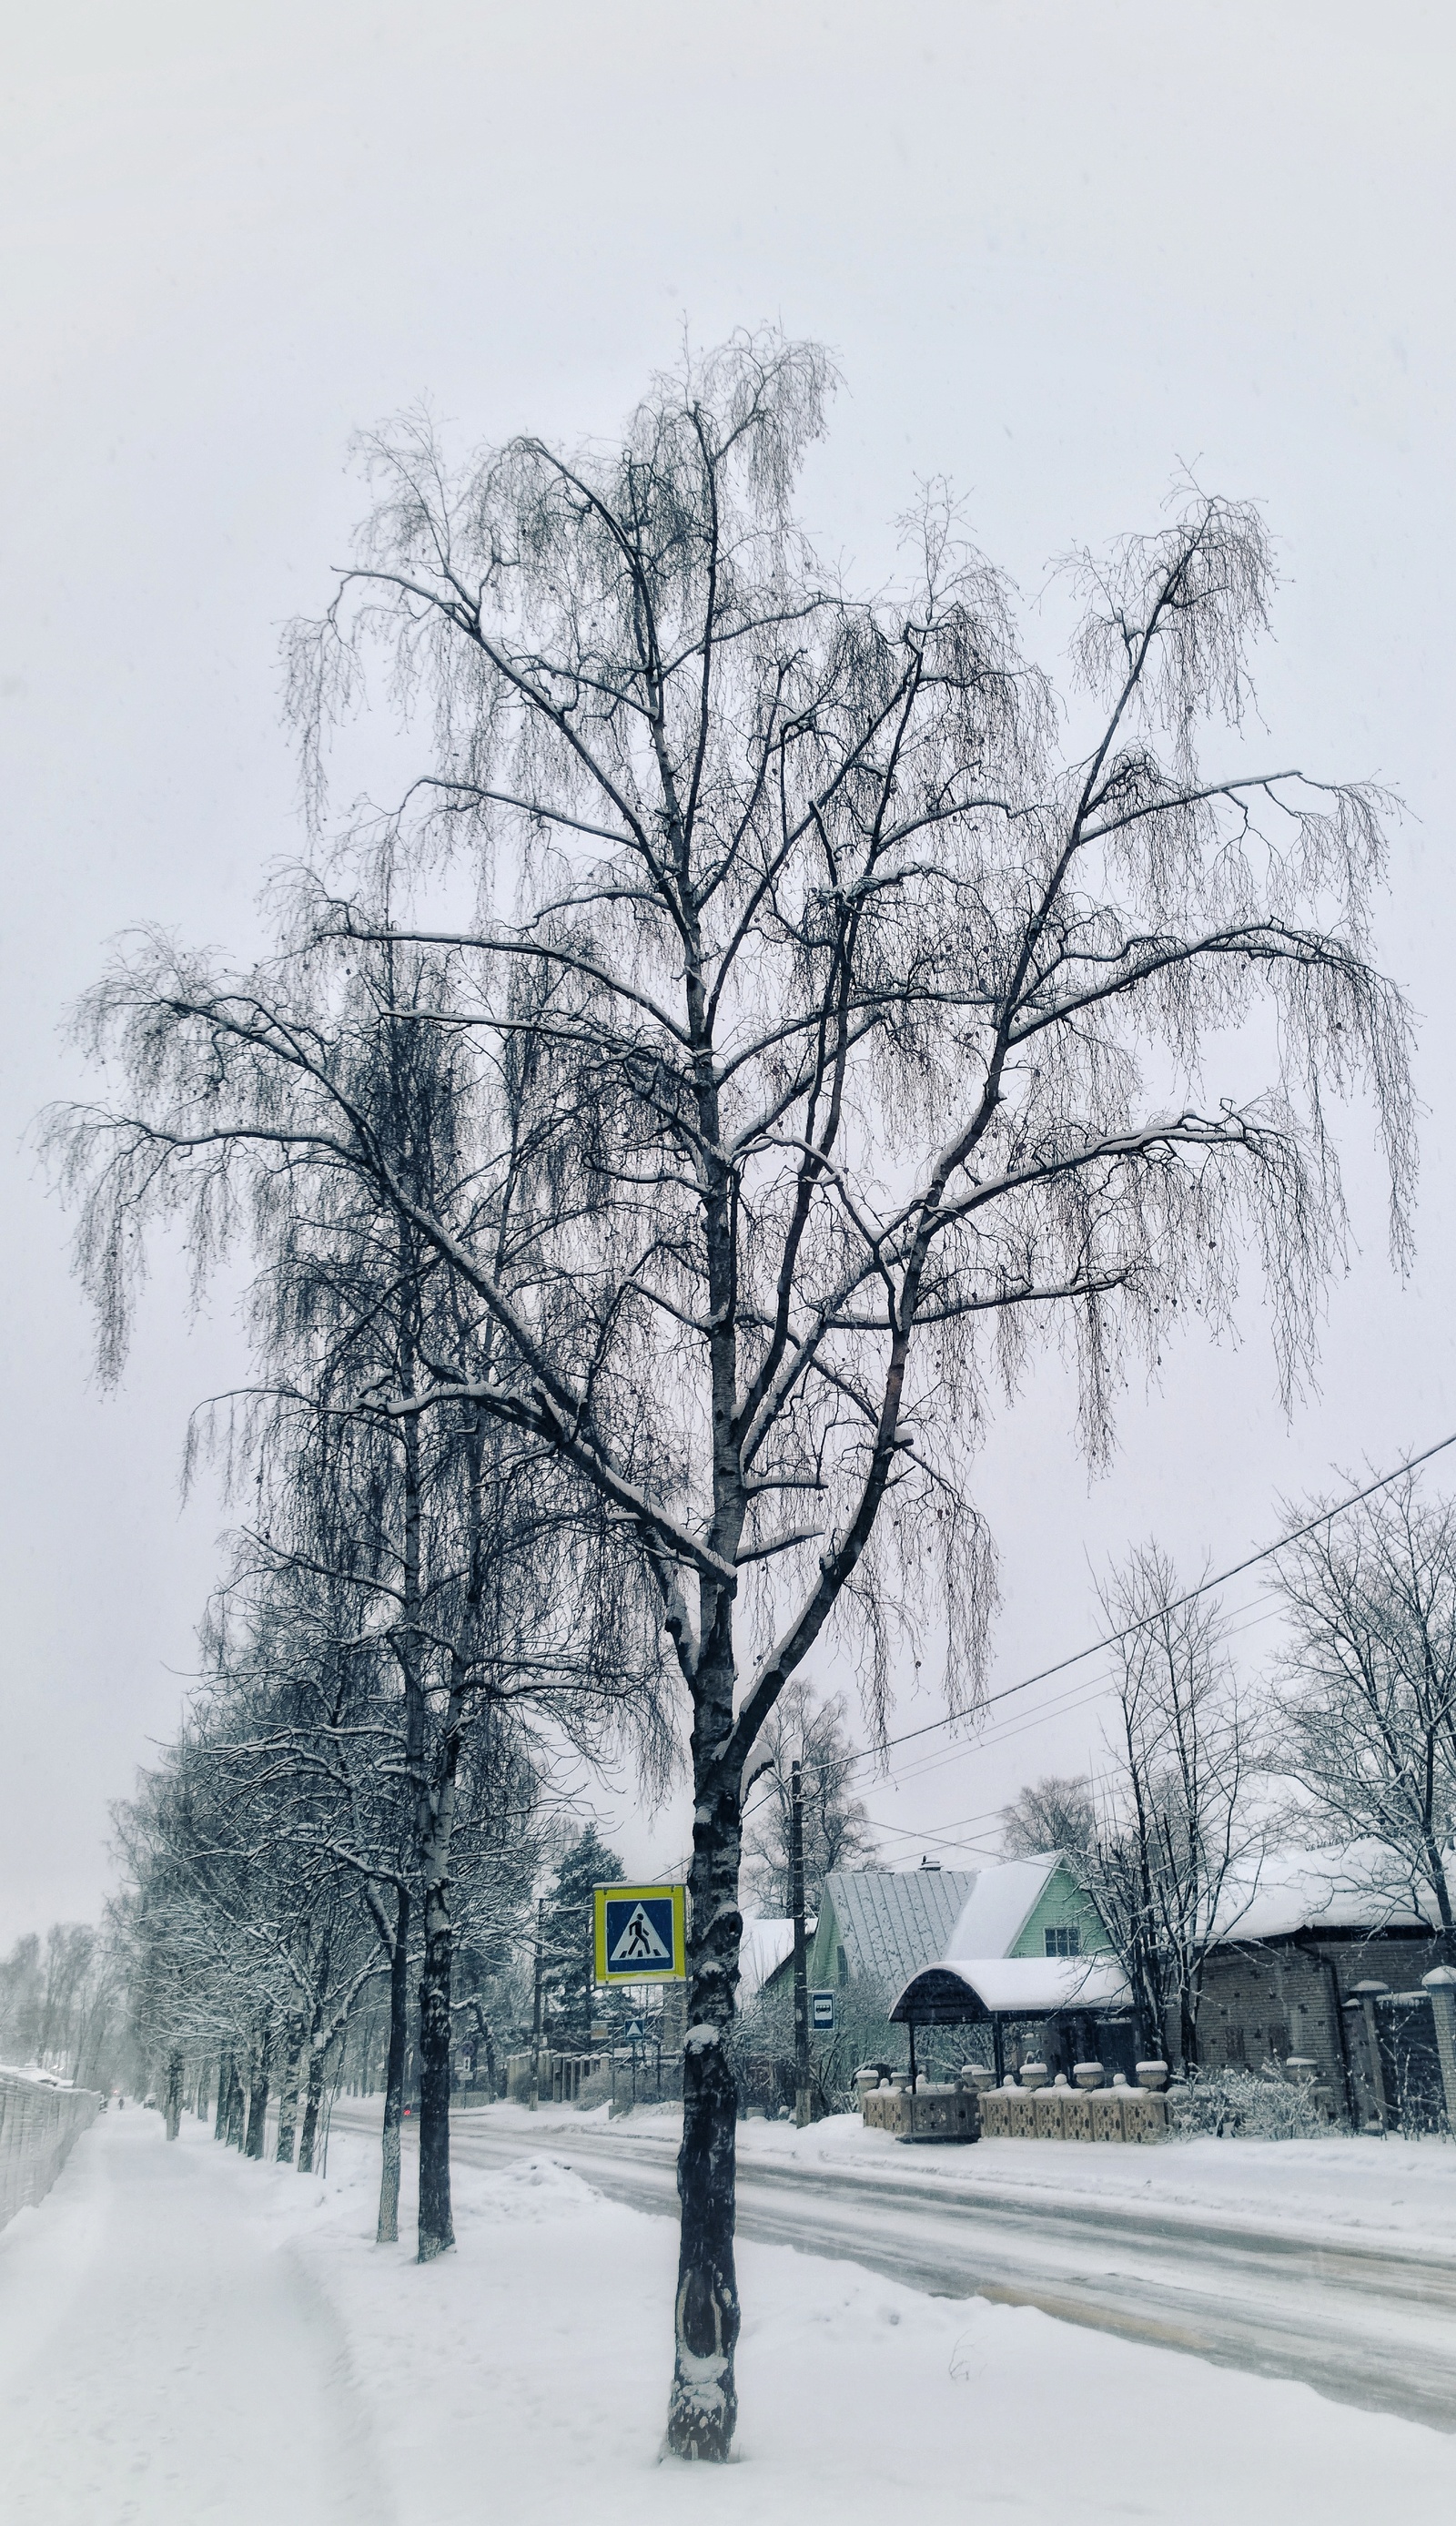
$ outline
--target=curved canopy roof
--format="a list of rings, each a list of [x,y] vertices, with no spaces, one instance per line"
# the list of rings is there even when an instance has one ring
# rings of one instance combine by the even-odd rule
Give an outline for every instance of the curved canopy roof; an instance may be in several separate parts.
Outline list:
[[[906,1983],[890,2012],[893,2023],[973,2024],[993,2016],[1035,2019],[1070,2010],[1120,2011],[1131,2005],[1131,1994],[1120,1966],[1108,1957],[960,1958],[923,1969]]]

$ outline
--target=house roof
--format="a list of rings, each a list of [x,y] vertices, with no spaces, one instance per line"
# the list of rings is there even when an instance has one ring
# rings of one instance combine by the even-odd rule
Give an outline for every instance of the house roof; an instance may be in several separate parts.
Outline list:
[[[1425,1928],[1435,1930],[1439,1917],[1434,1892],[1429,1884],[1414,1885],[1389,1847],[1369,1839],[1342,1845],[1273,1851],[1233,1875],[1223,1890],[1214,1933],[1219,1944],[1237,1944],[1289,1936],[1300,1930]],[[1456,1898],[1456,1865],[1448,1856],[1446,1874]]]
[[[744,1916],[739,1955],[739,1998],[752,1998],[792,1953],[794,1930],[793,1919],[762,1918]],[[812,1917],[805,1925],[811,1938],[816,1925]]]
[[[891,2008],[891,2019],[898,2023],[973,2023],[992,2014],[1033,2019],[1064,2011],[1121,2009],[1130,2005],[1130,1992],[1119,1964],[1102,1957],[999,1957],[948,1959],[910,1978]]]
[[[940,1953],[946,1957],[1003,1958],[1010,1953],[1061,1860],[1060,1851],[991,1865],[976,1874],[971,1891]]]
[[[924,1868],[900,1872],[868,1870],[831,1872],[825,1881],[826,1895],[852,1973],[873,1975],[897,1991],[916,1970],[942,1954],[951,1932],[977,1883],[977,1872]]]

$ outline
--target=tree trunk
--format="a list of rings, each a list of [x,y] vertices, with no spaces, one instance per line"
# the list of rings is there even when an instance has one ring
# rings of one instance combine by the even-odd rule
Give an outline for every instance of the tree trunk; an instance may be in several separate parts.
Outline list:
[[[231,2069],[231,2055],[224,2051],[219,2058],[216,2114],[214,2128],[214,2140],[223,2141],[226,2132],[228,2099],[230,2091]]]
[[[398,2208],[401,2155],[401,2134],[408,2036],[408,1949],[410,1903],[408,1889],[398,1889],[390,1980],[390,2016],[383,2115],[380,2189],[376,2243],[392,2245],[398,2241]]]
[[[194,2113],[199,2120],[205,2121],[208,2113],[209,2097],[208,2069],[205,2060],[200,2066],[197,2073],[194,2102]]]
[[[324,2048],[316,2038],[309,2045],[307,2063],[307,2083],[305,2104],[296,2170],[307,2175],[313,2172],[320,2118],[325,2068]]]
[[[266,2120],[270,2090],[270,2032],[266,2026],[260,2034],[252,2066],[244,2154],[250,2158],[261,2160],[265,2152]]]
[[[178,2138],[182,2103],[183,2065],[180,2053],[173,2050],[168,2059],[165,2115],[166,2136],[169,2142],[175,2141]]]
[[[736,2418],[734,2353],[740,2323],[734,2255],[737,2090],[725,2044],[733,2015],[742,1924],[738,1906],[738,1873],[741,1839],[738,1783],[725,1783],[717,1766],[695,1741],[694,1850],[689,1879],[691,1915],[687,2025],[683,2062],[683,2130],[678,2169],[681,2218],[675,2318],[676,2349],[667,2436],[668,2450],[684,2459],[724,2462],[729,2456]],[[710,1698],[723,1704],[731,1725],[731,1671],[725,1693]]]
[[[454,2247],[449,2153],[449,2110],[452,2028],[450,1999],[453,1957],[453,1930],[449,1913],[447,1881],[433,1873],[426,1891],[424,1957],[420,1990],[419,2260],[425,2261]]]
[[[287,2022],[284,2067],[279,2096],[278,2127],[276,2153],[276,2163],[292,2164],[297,2129],[297,2104],[300,2058],[304,2036],[303,2019],[293,2014]]]
[[[244,2141],[244,2091],[234,2057],[229,2062],[229,2085],[226,2126],[226,2144],[241,2150]]]

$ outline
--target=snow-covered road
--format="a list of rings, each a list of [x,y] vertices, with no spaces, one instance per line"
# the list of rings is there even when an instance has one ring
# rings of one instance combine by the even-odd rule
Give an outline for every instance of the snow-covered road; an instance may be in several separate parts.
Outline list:
[[[1371,2244],[1244,2217],[1213,2217],[1158,2201],[1109,2201],[998,2187],[979,2171],[975,2187],[958,2186],[942,2152],[936,2169],[766,2159],[747,2150],[739,2163],[739,2231],[746,2238],[853,2261],[923,2292],[1033,2306],[1072,2322],[1267,2376],[1300,2379],[1335,2399],[1456,2432],[1456,2253],[1425,2249],[1397,2233]],[[504,2108],[458,2116],[452,2140],[461,2164],[494,2168],[544,2150],[580,2169],[600,2193],[640,2209],[676,2214],[675,2142],[671,2127],[578,2119],[574,2127]],[[339,2105],[335,2118],[361,2130],[377,2122],[377,2109]]]
[[[352,2388],[344,2337],[329,2303],[302,2262],[273,2234],[257,2169],[225,2152],[163,2147],[156,2113],[109,2112],[79,2144],[46,2202],[21,2215],[0,2240],[0,2517],[7,2526],[159,2526],[159,2521],[258,2520],[258,2526],[377,2526],[379,2518],[367,2412]]]

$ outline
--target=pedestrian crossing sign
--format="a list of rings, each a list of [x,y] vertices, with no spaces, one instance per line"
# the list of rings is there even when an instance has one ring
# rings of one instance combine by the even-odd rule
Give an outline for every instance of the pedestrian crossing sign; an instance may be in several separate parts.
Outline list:
[[[606,1985],[685,1980],[685,1889],[680,1885],[628,1887],[611,1885],[594,1888],[595,1982]]]

